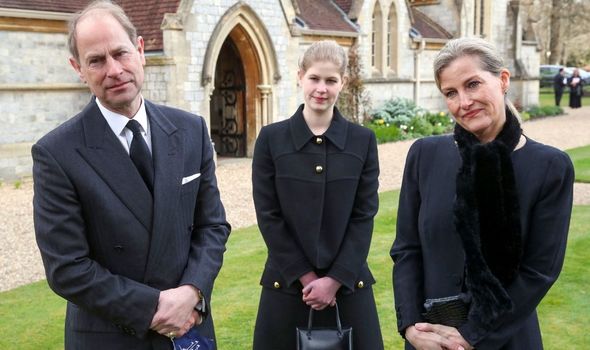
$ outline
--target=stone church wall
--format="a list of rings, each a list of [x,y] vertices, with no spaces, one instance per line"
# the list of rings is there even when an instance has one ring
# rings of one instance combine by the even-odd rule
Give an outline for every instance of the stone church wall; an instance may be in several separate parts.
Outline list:
[[[187,41],[189,40],[191,61],[188,67],[188,78],[184,85],[184,99],[190,102],[190,110],[194,113],[200,114],[204,111],[209,109],[209,99],[205,94],[201,82],[201,77],[207,45],[216,26],[224,14],[237,2],[230,0],[222,0],[215,2],[205,2],[195,1],[191,10],[194,16],[192,21],[193,25],[189,28],[185,28]],[[275,101],[285,96],[296,96],[296,66],[293,66],[293,61],[289,54],[291,37],[280,2],[275,0],[248,0],[243,2],[250,6],[262,21],[272,41],[277,58],[281,78],[273,87]],[[291,103],[275,103],[275,109],[272,114],[280,120],[291,115],[295,107],[295,100],[287,98]]]
[[[79,78],[68,62],[68,53],[65,34],[10,31],[0,31],[0,100],[0,180],[10,180],[29,175],[31,171],[30,146],[39,138],[81,110],[89,101],[90,95],[86,87],[79,83]]]

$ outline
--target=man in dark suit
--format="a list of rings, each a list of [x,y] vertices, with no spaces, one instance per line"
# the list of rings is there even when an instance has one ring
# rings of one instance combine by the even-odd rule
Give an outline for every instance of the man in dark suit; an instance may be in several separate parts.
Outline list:
[[[560,69],[559,67],[559,72],[554,76],[553,80],[553,84],[555,96],[555,105],[559,107],[563,93],[564,87],[567,86],[567,81],[565,77],[565,72],[563,67],[561,67]]]
[[[206,317],[214,280],[220,269],[230,228],[220,198],[214,171],[213,152],[207,129],[202,118],[179,110],[150,103],[141,96],[144,73],[144,42],[120,7],[106,0],[91,4],[73,18],[70,28],[70,62],[83,81],[87,83],[94,96],[83,111],[42,138],[33,146],[34,206],[35,232],[50,287],[58,294],[68,300],[65,327],[65,349],[171,349],[170,338],[179,337],[195,326],[203,336],[214,338],[212,317]]]

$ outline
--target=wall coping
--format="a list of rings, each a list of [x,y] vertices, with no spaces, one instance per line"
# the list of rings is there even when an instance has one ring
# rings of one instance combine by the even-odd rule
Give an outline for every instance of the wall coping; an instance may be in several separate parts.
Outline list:
[[[86,84],[78,83],[31,83],[9,84],[0,83],[0,92],[13,91],[67,91],[88,90],[88,86]]]

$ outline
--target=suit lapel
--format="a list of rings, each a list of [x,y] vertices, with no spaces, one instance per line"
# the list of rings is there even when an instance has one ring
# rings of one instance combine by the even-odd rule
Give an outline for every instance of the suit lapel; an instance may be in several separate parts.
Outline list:
[[[150,233],[152,226],[152,198],[139,173],[125,150],[106,122],[94,100],[83,111],[83,126],[86,144],[86,148],[79,148],[78,151],[102,179]]]
[[[170,224],[170,220],[174,217],[176,205],[180,194],[183,171],[183,163],[182,134],[157,107],[151,103],[146,102],[146,110],[150,120],[155,173],[154,184],[154,214],[153,227],[146,273],[148,274],[159,266],[160,259],[169,257],[161,255],[161,248],[166,246],[165,241],[169,238],[170,228],[175,226]]]

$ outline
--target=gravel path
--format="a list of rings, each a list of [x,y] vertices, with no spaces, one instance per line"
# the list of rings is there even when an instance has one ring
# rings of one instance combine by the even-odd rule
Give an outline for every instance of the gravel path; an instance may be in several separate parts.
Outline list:
[[[0,292],[45,278],[41,260],[35,241],[32,218],[32,179],[25,179],[18,189],[11,183],[6,183],[0,186]],[[217,174],[222,199],[227,211],[228,219],[234,229],[255,224],[256,221],[251,194],[251,159],[220,159]],[[563,116],[543,119],[525,123],[523,127],[526,135],[540,142],[554,146],[560,149],[567,149],[590,144],[590,106],[575,110],[566,109],[567,115]],[[400,188],[405,158],[408,150],[413,141],[406,141],[379,145],[379,155],[381,172],[380,179],[380,192]],[[575,184],[574,204],[590,204],[590,184]]]

